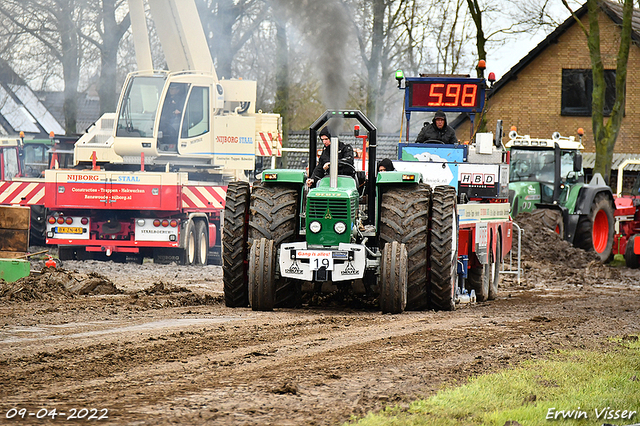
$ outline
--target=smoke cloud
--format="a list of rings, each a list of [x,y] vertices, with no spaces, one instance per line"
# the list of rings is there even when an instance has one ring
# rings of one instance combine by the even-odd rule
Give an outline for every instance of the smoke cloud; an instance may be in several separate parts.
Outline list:
[[[348,70],[348,54],[347,47],[350,40],[356,40],[350,32],[352,25],[346,9],[339,0],[270,0],[274,10],[281,12],[288,17],[290,22],[303,37],[307,46],[309,46],[309,53],[314,60],[321,82],[321,93],[324,104],[330,109],[345,109],[348,97],[349,83],[347,78]]]

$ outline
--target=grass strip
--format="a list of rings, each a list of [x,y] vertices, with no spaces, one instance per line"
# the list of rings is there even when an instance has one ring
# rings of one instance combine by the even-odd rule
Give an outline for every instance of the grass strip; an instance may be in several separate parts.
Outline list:
[[[601,425],[605,424],[626,425],[640,423],[640,344],[636,335],[611,340],[612,344],[601,352],[581,350],[562,351],[552,354],[545,360],[525,361],[515,368],[471,378],[466,385],[445,389],[425,400],[418,400],[403,408],[398,406],[388,407],[376,414],[372,413],[361,419],[353,419],[349,424],[364,426],[473,425],[503,426],[508,424],[528,426],[579,425]]]

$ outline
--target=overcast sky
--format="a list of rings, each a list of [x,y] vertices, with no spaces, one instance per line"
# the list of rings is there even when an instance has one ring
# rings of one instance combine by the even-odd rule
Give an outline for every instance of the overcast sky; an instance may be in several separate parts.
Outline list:
[[[499,48],[488,52],[487,59],[487,72],[495,72],[497,81],[498,80],[541,42],[554,28],[546,28],[541,30],[534,34],[522,34],[516,37],[511,41]],[[569,13],[560,0],[549,0],[550,14],[559,22],[563,22],[570,16]],[[569,3],[574,11],[578,9],[584,2],[578,2],[574,0],[569,0]],[[503,0],[506,5],[513,5],[514,0]]]

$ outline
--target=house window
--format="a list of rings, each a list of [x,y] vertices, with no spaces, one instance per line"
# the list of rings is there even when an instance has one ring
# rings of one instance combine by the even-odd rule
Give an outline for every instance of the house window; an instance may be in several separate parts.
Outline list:
[[[566,116],[591,116],[593,83],[592,72],[590,69],[562,69],[562,86],[561,115]],[[604,75],[606,84],[604,110],[603,112],[605,116],[610,115],[615,101],[615,84],[616,74],[615,70],[605,70]]]

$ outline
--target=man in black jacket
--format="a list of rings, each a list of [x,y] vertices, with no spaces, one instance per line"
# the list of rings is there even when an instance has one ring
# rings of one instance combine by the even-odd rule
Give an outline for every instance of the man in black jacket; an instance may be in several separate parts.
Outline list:
[[[423,143],[433,141],[440,141],[440,143],[449,144],[457,144],[458,142],[454,129],[447,125],[446,114],[440,110],[434,114],[434,117],[431,123],[425,122],[423,127],[418,135],[416,139],[416,143]]]
[[[306,182],[309,187],[315,186],[318,181],[328,174],[330,163],[330,156],[331,134],[327,126],[320,131],[320,138],[324,145],[323,150],[318,160],[316,167],[310,177]],[[349,145],[339,141],[338,152],[338,160],[348,164],[338,164],[338,174],[353,176],[355,175],[353,148]]]

